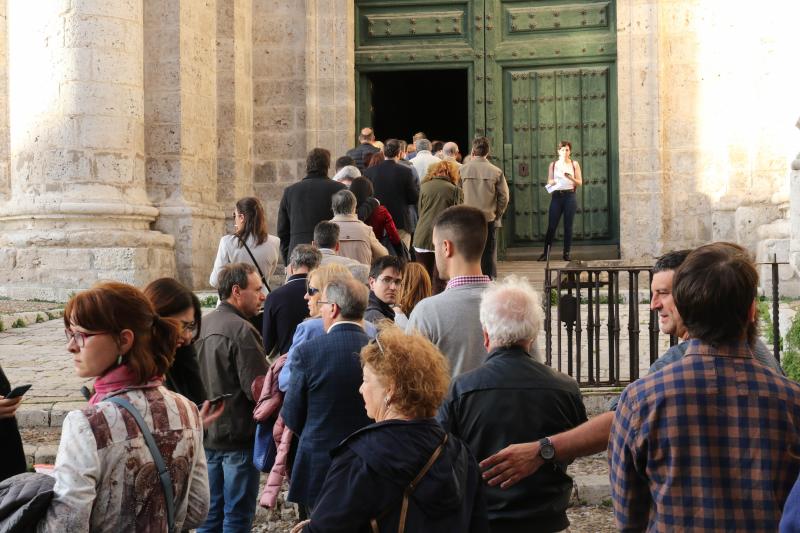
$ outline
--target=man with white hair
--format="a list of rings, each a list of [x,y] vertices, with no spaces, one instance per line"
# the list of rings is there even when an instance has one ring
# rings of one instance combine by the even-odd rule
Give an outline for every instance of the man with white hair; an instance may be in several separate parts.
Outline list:
[[[430,165],[441,162],[441,160],[431,153],[432,145],[430,140],[424,138],[415,141],[416,155],[412,161],[412,163],[416,170],[418,178],[422,180],[425,176]]]
[[[566,464],[554,460],[547,436],[577,426],[587,419],[579,388],[573,379],[542,364],[531,355],[542,323],[543,315],[540,296],[524,278],[511,276],[502,282],[494,283],[484,291],[480,305],[480,318],[485,346],[489,354],[483,366],[454,378],[449,395],[440,409],[438,417],[443,426],[466,443],[474,457],[484,457],[515,442],[540,441],[542,457],[549,465],[507,489],[497,486],[484,488],[491,531],[497,533],[530,531],[553,532],[565,530],[569,525],[566,513],[572,490],[572,480],[566,473]]]

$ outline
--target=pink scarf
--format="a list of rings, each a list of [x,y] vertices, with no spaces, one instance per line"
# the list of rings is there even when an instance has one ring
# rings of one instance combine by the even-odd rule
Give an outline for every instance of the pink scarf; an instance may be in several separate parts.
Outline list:
[[[101,376],[96,379],[94,383],[94,388],[95,392],[89,400],[90,405],[94,405],[103,400],[108,395],[114,392],[124,389],[136,389],[149,388],[161,385],[163,377],[155,377],[143,384],[137,381],[136,377],[127,365],[120,365]]]

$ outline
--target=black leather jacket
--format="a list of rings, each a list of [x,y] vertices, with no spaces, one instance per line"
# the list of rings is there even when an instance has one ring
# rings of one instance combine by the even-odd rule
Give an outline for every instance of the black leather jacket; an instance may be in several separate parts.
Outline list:
[[[444,427],[466,442],[475,458],[480,461],[513,443],[532,442],[577,426],[587,419],[579,388],[573,379],[534,360],[529,354],[519,347],[494,349],[481,367],[457,377],[453,382],[450,393],[441,408],[438,417]],[[560,531],[569,526],[566,513],[572,490],[572,480],[566,473],[566,464],[546,464],[535,473],[510,488],[485,487],[490,526],[520,526],[520,531]]]

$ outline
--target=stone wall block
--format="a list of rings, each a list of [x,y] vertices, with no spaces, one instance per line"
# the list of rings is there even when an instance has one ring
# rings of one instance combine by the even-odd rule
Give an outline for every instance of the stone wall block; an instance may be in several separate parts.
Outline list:
[[[56,150],[49,152],[43,152],[38,154],[34,157],[41,157],[42,161],[41,169],[45,178],[50,181],[60,181],[89,180],[97,175],[93,171],[93,161],[91,155],[79,150]]]
[[[18,265],[24,265],[28,268],[35,269],[71,270],[78,271],[88,270],[91,266],[90,254],[85,249],[41,248],[36,247],[17,250],[16,261]]]
[[[254,171],[254,181],[256,184],[265,183],[275,183],[277,179],[276,163],[272,161],[268,161],[255,165]]]
[[[145,148],[148,154],[171,155],[180,155],[181,149],[181,132],[178,126],[174,124],[149,124],[145,129]]]
[[[110,17],[119,18],[141,23],[142,17],[142,6],[140,1],[134,0],[116,0],[112,1],[104,0],[76,0],[71,2],[71,8],[73,12],[79,15],[94,15],[104,17]]]
[[[133,86],[127,87],[121,85],[111,88],[106,84],[81,81],[79,82],[69,82],[61,85],[63,112],[68,115],[95,115],[126,116],[134,118],[141,117],[143,112],[143,102],[140,91]]]
[[[132,53],[121,53],[116,50],[93,50],[92,53],[90,77],[80,77],[81,81],[89,79],[107,84],[121,85],[128,85],[140,89],[143,82],[143,71],[141,58]]]
[[[759,239],[758,230],[762,226],[770,223],[781,217],[781,209],[777,206],[742,206],[737,208],[735,212],[735,230],[736,242],[754,251]]]
[[[97,270],[113,271],[118,270],[122,271],[142,268],[148,264],[148,250],[143,248],[112,248],[110,249],[96,249],[91,251],[91,259],[92,267]]]
[[[134,181],[135,161],[128,156],[116,153],[96,153],[94,157],[93,174],[96,179],[106,182],[121,183],[130,183]]]
[[[134,143],[134,137],[135,133],[132,121],[124,117],[94,116],[79,117],[81,144],[87,148],[109,150],[125,150]]]
[[[66,48],[84,48],[124,50],[142,40],[136,36],[138,24],[119,18],[90,16],[80,15],[71,15],[66,17],[64,29],[64,44]]]

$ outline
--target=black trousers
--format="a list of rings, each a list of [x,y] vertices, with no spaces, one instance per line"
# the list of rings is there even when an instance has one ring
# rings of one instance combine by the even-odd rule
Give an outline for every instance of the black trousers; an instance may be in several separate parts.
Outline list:
[[[495,279],[497,275],[496,258],[496,230],[495,221],[487,222],[487,237],[486,244],[483,251],[481,259],[481,269],[483,274],[493,279]]]
[[[577,208],[577,203],[575,191],[553,191],[548,214],[548,227],[545,239],[545,243],[546,247],[551,247],[562,213],[564,217],[564,242],[563,249],[564,253],[568,253],[571,248],[573,223]]]

